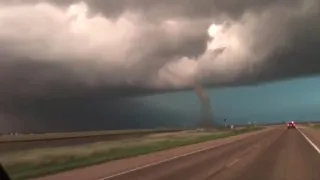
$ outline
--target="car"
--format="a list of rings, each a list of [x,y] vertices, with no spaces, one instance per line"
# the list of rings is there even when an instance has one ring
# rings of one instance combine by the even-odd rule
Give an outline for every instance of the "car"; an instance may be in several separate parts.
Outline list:
[[[296,125],[294,121],[290,121],[292,122],[287,123],[287,129],[296,129]]]

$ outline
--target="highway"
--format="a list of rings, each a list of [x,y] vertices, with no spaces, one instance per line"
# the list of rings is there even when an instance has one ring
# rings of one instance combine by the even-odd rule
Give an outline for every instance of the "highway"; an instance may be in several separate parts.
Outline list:
[[[320,180],[320,152],[318,152],[316,143],[312,143],[316,137],[312,137],[308,138],[309,133],[300,133],[307,130],[288,130],[284,127],[278,127],[260,133],[226,143],[218,144],[209,148],[200,150],[157,162],[146,162],[144,166],[133,165],[130,170],[129,163],[134,164],[132,160],[121,160],[113,164],[112,162],[81,170],[77,170],[56,175],[40,178],[42,180],[68,179],[107,180],[191,180],[287,180]],[[129,167],[125,170],[117,170],[111,171],[112,167],[121,166],[120,162]],[[142,163],[144,157],[136,157],[135,162]]]

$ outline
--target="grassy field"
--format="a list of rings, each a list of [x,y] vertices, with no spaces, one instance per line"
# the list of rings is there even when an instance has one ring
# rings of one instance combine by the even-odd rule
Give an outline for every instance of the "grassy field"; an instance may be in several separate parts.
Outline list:
[[[4,135],[0,136],[0,154],[7,152],[18,151],[32,149],[36,148],[57,147],[85,144],[104,141],[120,140],[125,139],[141,137],[156,133],[178,132],[187,129],[170,129],[160,128],[158,129],[132,130],[127,130],[105,131],[85,132],[63,133],[57,133],[35,134],[30,134],[8,135]]]
[[[320,130],[320,124],[311,124],[309,125],[311,128],[318,129]]]
[[[158,128],[160,129],[151,129],[131,130],[117,130],[101,131],[81,132],[75,132],[57,133],[53,133],[33,134],[28,134],[8,135],[1,135],[0,138],[0,143],[3,142],[12,142],[29,141],[50,140],[62,139],[79,138],[95,136],[103,136],[110,135],[108,136],[119,135],[124,135],[139,134],[143,134],[161,132],[171,132],[183,130],[185,129],[169,129],[161,128],[163,129]]]
[[[156,134],[134,140],[126,140],[107,142],[93,143],[81,146],[61,147],[41,149],[36,149],[27,151],[3,154],[0,155],[0,160],[12,178],[18,180],[32,178],[55,173],[81,167],[97,164],[105,162],[149,153],[172,148],[187,145],[198,143],[210,140],[232,136],[262,129],[261,127],[253,127],[249,128],[245,128],[231,131],[215,132],[199,132],[191,131],[193,132],[168,133],[167,135],[161,134]]]

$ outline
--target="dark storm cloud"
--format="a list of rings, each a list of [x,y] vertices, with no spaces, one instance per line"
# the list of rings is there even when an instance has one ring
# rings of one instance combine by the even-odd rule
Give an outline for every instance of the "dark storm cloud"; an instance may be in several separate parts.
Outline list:
[[[293,78],[301,76],[310,76],[319,74],[320,70],[320,50],[320,16],[319,10],[315,13],[311,13],[310,15],[299,18],[292,19],[287,25],[287,29],[288,29],[286,33],[290,40],[287,46],[275,49],[270,55],[265,58],[263,65],[258,73],[253,76],[250,74],[242,77],[242,81],[246,81],[260,82],[260,83],[282,79]]]
[[[269,79],[280,78],[284,76],[289,76],[308,74],[309,63],[301,66],[301,62],[317,63],[313,57],[300,57],[293,55],[299,51],[301,56],[313,56],[317,50],[319,38],[319,9],[315,8],[319,3],[314,0],[297,1],[287,0],[258,1],[248,0],[243,1],[223,0],[210,1],[206,0],[201,1],[181,0],[172,1],[134,0],[89,0],[85,1],[67,0],[52,0],[47,5],[44,1],[29,0],[25,1],[1,1],[11,6],[2,5],[3,14],[1,18],[2,25],[7,28],[2,32],[0,42],[3,67],[7,67],[19,70],[3,71],[3,76],[7,75],[6,80],[13,79],[7,89],[13,89],[16,80],[28,78],[22,84],[27,90],[29,83],[31,89],[66,89],[85,89],[104,88],[110,86],[122,89],[129,87],[147,89],[169,89],[173,87],[179,87],[183,88],[189,84],[195,74],[213,74],[214,78],[210,76],[208,84],[241,84],[240,80],[246,83],[259,77]],[[207,42],[210,41],[206,31],[210,24],[215,22],[225,22],[225,31],[221,36],[229,37],[234,35],[241,47],[226,47],[226,51],[216,58],[210,55],[205,59],[214,59],[212,63],[204,62],[205,66],[212,66],[208,72],[197,72],[197,63],[178,62],[185,56],[191,61],[195,60],[200,61],[207,53]],[[176,74],[181,75],[183,83],[176,84],[176,77],[169,75],[163,67],[171,67],[172,64],[178,64],[179,71],[172,67]],[[228,66],[240,66],[235,72],[227,72],[234,76],[230,79],[219,76],[219,72],[234,71]],[[234,46],[229,38],[221,38],[219,43]],[[34,71],[27,66],[44,66]],[[308,2],[313,5],[305,10],[301,10]],[[26,17],[16,17],[22,13],[29,13]],[[130,34],[118,33],[121,29],[126,30]],[[83,4],[74,4],[81,2],[88,3],[88,8]],[[90,14],[89,18],[84,16],[87,10]],[[309,12],[310,8],[315,12],[311,16]],[[101,14],[105,17],[96,17],[97,13]],[[184,69],[189,69],[187,75]],[[165,74],[159,77],[159,72]],[[218,60],[220,65],[215,64]],[[279,75],[274,77],[270,74]],[[298,69],[294,68],[296,63]],[[32,85],[37,84],[38,88]]]
[[[12,119],[12,122],[29,122],[40,127],[51,126],[40,120],[46,119],[51,122],[56,122],[56,127],[61,127],[62,124],[79,120],[79,125],[93,118],[101,123],[105,118],[115,123],[112,119],[127,119],[120,113],[114,113],[120,109],[122,113],[132,113],[146,108],[139,103],[133,103],[128,96],[142,95],[190,88],[196,78],[209,86],[224,86],[260,83],[287,78],[312,75],[320,72],[319,56],[320,48],[320,28],[319,0],[245,0],[241,1],[231,0],[202,1],[186,0],[165,1],[145,0],[89,0],[85,1],[67,0],[51,0],[49,4],[44,1],[33,0],[17,1],[0,1],[0,91],[0,100],[4,119]],[[207,29],[214,22],[219,30],[210,38],[207,33]],[[216,51],[223,46],[223,52]]]
[[[22,75],[40,86],[45,84],[45,87],[35,87],[29,82],[30,88],[43,88],[51,90],[50,82],[53,82],[52,89],[59,88],[56,82],[64,85],[85,84],[89,86],[133,86],[155,86],[151,83],[157,80],[157,71],[168,62],[184,56],[194,58],[204,53],[209,35],[203,32],[208,27],[209,21],[196,21],[182,20],[171,22],[164,22],[160,25],[141,20],[141,16],[130,13],[115,21],[106,18],[97,16],[90,18],[85,17],[87,9],[86,4],[76,4],[66,10],[50,4],[40,3],[33,5],[30,0],[27,4],[16,3],[2,6],[3,12],[1,18],[1,24],[6,28],[2,30],[0,43],[3,68],[7,63],[22,72],[18,73],[7,71],[9,77],[14,77]],[[28,66],[43,66],[39,73],[37,68],[33,72]],[[23,18],[14,12],[28,13]],[[24,69],[21,63],[29,65]],[[28,90],[28,80],[24,84]]]
[[[89,4],[93,12],[97,12],[102,13],[107,16],[116,17],[121,16],[123,12],[128,11],[128,10],[146,14],[146,18],[152,17],[156,19],[159,18],[168,18],[178,16],[192,18],[206,18],[217,15],[225,14],[229,15],[233,17],[238,17],[247,11],[255,11],[264,10],[271,6],[284,6],[288,7],[293,6],[297,6],[300,1],[294,0],[244,0],[240,1],[228,0],[202,0],[198,1],[188,0],[165,0],[161,1],[153,0],[87,0],[83,1]],[[51,2],[61,5],[68,5],[72,3],[79,2],[79,0],[51,0]]]

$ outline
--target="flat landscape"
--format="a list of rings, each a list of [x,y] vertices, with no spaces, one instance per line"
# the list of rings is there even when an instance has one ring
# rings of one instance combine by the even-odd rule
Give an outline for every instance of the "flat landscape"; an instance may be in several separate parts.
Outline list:
[[[31,177],[36,177],[85,166],[102,163],[103,162],[120,159],[172,148],[221,138],[233,136],[262,129],[259,127],[251,127],[249,128],[241,128],[233,130],[221,131],[214,130],[208,131],[204,131],[200,129],[196,130],[178,130],[163,132],[164,131],[145,134],[142,136],[128,136],[126,138],[102,140],[95,142],[76,144],[70,144],[62,146],[51,146],[51,140],[47,141],[46,147],[37,146],[33,148],[25,149],[18,151],[3,151],[0,156],[0,160],[13,179],[27,179]],[[23,143],[31,143],[34,141],[27,141]],[[19,141],[20,143],[24,141]]]
[[[66,180],[70,179],[89,180],[129,180],[133,178],[138,179],[157,180],[174,179],[233,180],[262,179],[266,180],[291,179],[299,180],[304,179],[319,180],[320,174],[316,167],[320,167],[320,150],[316,148],[320,147],[320,133],[319,124],[315,123],[299,124],[297,129],[287,130],[285,125],[276,125],[255,127],[251,126],[238,128],[232,130],[228,129],[222,130],[212,129],[208,130],[200,129],[187,129],[160,131],[143,130],[143,134],[135,137],[135,132],[124,132],[125,136],[121,138],[98,139],[94,141],[54,146],[50,146],[50,139],[45,147],[37,146],[14,151],[4,151],[0,155],[0,161],[4,166],[13,180],[20,180],[36,178],[40,180]],[[117,133],[106,132],[102,136]],[[60,140],[64,141],[63,135],[59,135]],[[34,142],[29,138],[25,143]],[[45,141],[45,139],[36,139],[35,141]],[[91,136],[100,136],[97,132]],[[24,141],[17,141],[12,143],[20,143]],[[267,174],[264,169],[270,169]],[[50,138],[55,137],[50,133]],[[76,138],[81,139],[80,135]],[[88,138],[90,136],[81,136]]]
[[[187,129],[166,129],[157,129],[135,130],[123,130],[105,131],[83,132],[59,133],[32,134],[25,134],[3,135],[0,136],[0,154],[8,151],[24,150],[37,148],[54,147],[85,144],[88,143],[104,141],[124,139],[142,137],[146,135],[157,133],[178,132]]]
[[[196,179],[203,180],[283,180],[320,180],[320,174],[319,170],[320,162],[320,131],[306,126],[298,126],[298,129],[293,129],[287,130],[285,126],[275,126],[258,131],[212,141],[172,149],[135,157],[113,161],[97,165],[60,173],[39,178],[36,180],[67,180],[71,179],[84,180],[165,180],[169,179],[182,180],[192,180]]]

